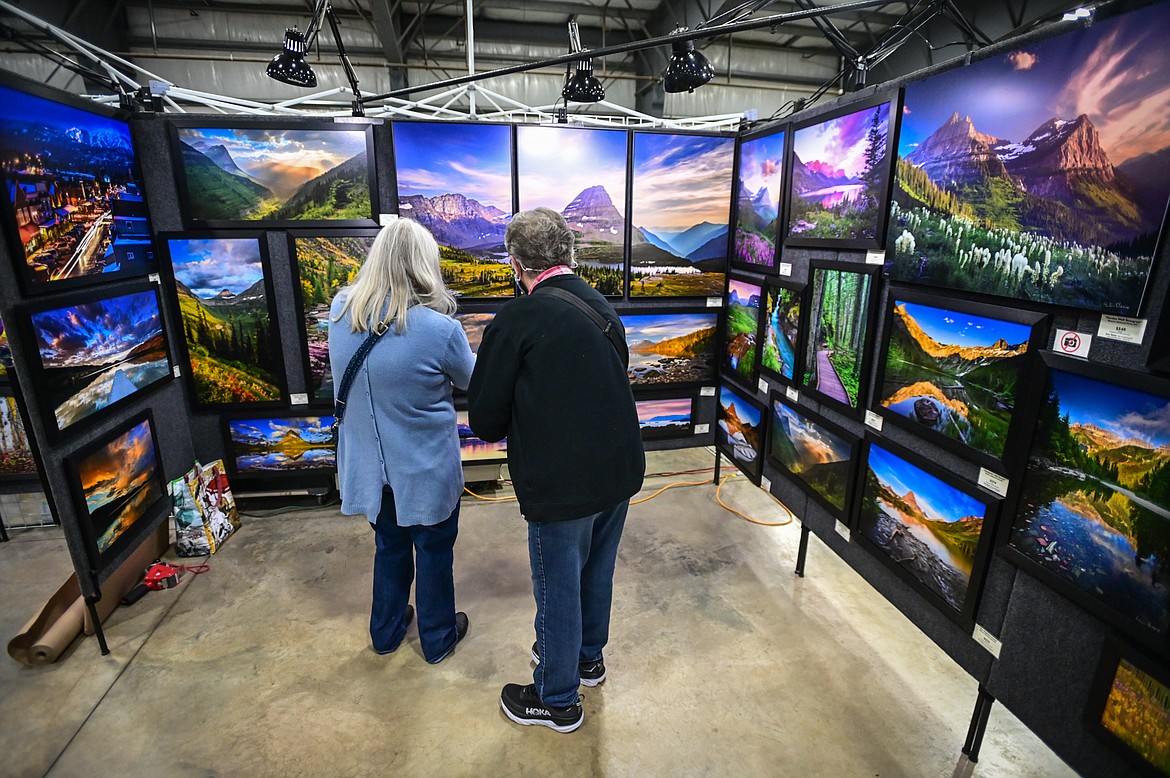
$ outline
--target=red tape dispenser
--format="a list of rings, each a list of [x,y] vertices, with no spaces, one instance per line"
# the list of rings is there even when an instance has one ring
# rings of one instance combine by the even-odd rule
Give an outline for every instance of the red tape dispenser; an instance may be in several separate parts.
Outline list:
[[[153,590],[169,589],[178,585],[181,569],[164,563],[158,562],[146,569],[144,582],[147,588]]]

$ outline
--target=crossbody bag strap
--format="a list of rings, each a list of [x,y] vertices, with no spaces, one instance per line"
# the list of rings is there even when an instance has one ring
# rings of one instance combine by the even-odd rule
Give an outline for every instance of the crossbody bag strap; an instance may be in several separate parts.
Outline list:
[[[604,317],[580,297],[563,289],[546,285],[540,285],[532,292],[550,295],[569,303],[581,311],[598,327],[611,343],[619,356],[624,368],[628,368],[629,364],[628,346],[623,335],[619,333],[613,322]]]
[[[335,393],[334,427],[341,423],[345,410],[347,396],[358,371],[375,344],[387,330],[380,332],[372,331],[362,343],[351,359],[343,375],[341,383]]]

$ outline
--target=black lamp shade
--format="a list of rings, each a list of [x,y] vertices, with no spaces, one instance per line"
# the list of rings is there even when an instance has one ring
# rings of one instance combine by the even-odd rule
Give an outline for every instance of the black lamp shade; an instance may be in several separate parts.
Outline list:
[[[306,45],[304,36],[297,28],[286,29],[283,51],[272,59],[267,68],[266,74],[273,79],[292,85],[302,87],[317,87],[317,77],[305,59]]]
[[[579,62],[575,75],[568,79],[562,91],[562,95],[565,99],[577,102],[596,102],[604,99],[605,93],[603,86],[593,74],[593,66],[591,60]]]
[[[714,68],[703,54],[695,50],[693,41],[675,41],[672,45],[673,51],[664,75],[663,88],[667,93],[676,93],[690,91],[707,83],[714,75]]]

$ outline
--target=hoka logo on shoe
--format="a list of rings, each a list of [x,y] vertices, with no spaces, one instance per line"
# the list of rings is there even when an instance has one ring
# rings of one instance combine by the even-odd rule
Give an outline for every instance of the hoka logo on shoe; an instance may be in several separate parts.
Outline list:
[[[546,717],[551,715],[548,710],[537,708],[526,708],[526,715],[533,716],[546,716]]]

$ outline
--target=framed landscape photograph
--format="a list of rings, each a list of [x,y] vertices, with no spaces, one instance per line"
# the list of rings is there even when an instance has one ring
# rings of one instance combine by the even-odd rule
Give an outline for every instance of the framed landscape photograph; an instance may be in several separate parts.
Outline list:
[[[787,127],[744,136],[737,148],[735,226],[733,250],[730,259],[731,266],[755,272],[770,273],[775,272],[779,256],[777,240],[785,189],[785,164]]]
[[[1170,190],[1170,115],[1162,108],[1170,98],[1170,50],[1160,44],[1170,33],[1170,16],[1157,4],[1111,18],[1096,14],[1092,26],[1068,25],[1065,33],[906,85],[887,241],[887,268],[892,279],[1128,316],[1139,315],[1160,238]]]
[[[76,495],[79,516],[82,520],[82,534],[89,540],[91,560],[95,570],[100,570],[123,550],[140,541],[152,518],[166,514],[170,508],[170,501],[162,473],[151,413],[146,411],[107,435],[87,445],[65,460]]]
[[[513,213],[512,127],[506,124],[396,121],[392,124],[399,216],[417,221],[430,231],[440,246],[440,263],[445,283],[460,298],[514,296],[513,273],[504,244],[504,233]]]
[[[965,627],[972,628],[994,532],[993,526],[1000,502],[991,494],[937,467],[912,452],[882,440],[867,440],[857,511],[857,532],[864,544],[897,573],[949,617]]]
[[[376,227],[380,209],[377,198],[372,125],[337,124],[329,120],[271,120],[261,125],[251,121],[169,118],[176,177],[185,226],[190,229],[329,226],[334,227]]]
[[[691,437],[694,433],[694,396],[663,395],[658,397],[637,398],[635,402],[643,440],[654,440]]]
[[[984,304],[896,287],[890,290],[874,405],[886,418],[912,432],[939,443],[986,466],[1006,473],[1005,460],[1019,460],[1011,454],[1023,450],[1017,416],[1028,417],[1029,393],[1024,390],[1040,363],[1036,351],[1047,344],[1049,317],[1045,314]]]
[[[1170,567],[1170,381],[1113,367],[1042,352],[1048,371],[1007,549],[1007,557],[1096,615],[1165,652],[1170,651],[1170,599],[1165,583]]]
[[[764,287],[761,334],[762,346],[759,367],[762,373],[785,384],[794,385],[798,382],[797,369],[799,355],[798,350],[803,340],[803,330],[805,322],[805,286],[784,282],[768,281]]]
[[[725,328],[721,358],[721,367],[724,373],[745,386],[755,389],[760,351],[758,343],[762,300],[762,287],[757,283],[730,277],[725,300]]]
[[[37,483],[39,479],[37,462],[18,402],[10,387],[0,388],[0,483]]]
[[[230,474],[234,477],[246,477],[301,476],[307,473],[337,471],[336,446],[332,435],[333,415],[315,416],[290,416],[227,418],[223,420],[227,453],[226,462]]]
[[[143,282],[120,286],[116,289],[86,290],[72,295],[70,303],[39,304],[26,310],[27,343],[35,344],[39,359],[33,365],[33,389],[39,401],[51,415],[49,428],[63,431],[84,420],[89,421],[131,397],[160,386],[172,378],[172,364],[160,310],[159,286],[155,283]]]
[[[202,407],[226,407],[287,401],[283,362],[278,337],[266,246],[261,234],[234,233],[166,234],[159,236],[165,242],[176,290],[176,309],[185,337],[184,348],[195,404]]]
[[[717,297],[723,293],[729,250],[729,232],[735,139],[730,137],[634,132],[634,140],[630,256],[630,297]]]
[[[857,415],[865,405],[865,394],[876,314],[876,274],[872,266],[833,262],[813,261],[810,266],[807,330],[802,352],[802,389],[822,400],[828,400]]]
[[[885,95],[849,105],[828,116],[793,126],[786,244],[794,245],[857,248],[879,247],[883,239],[889,188],[889,147],[892,136],[892,97]]]
[[[501,464],[507,462],[507,439],[496,442],[487,442],[475,435],[471,429],[468,420],[468,414],[466,410],[456,410],[461,459],[464,464]]]
[[[561,214],[575,234],[576,273],[606,296],[623,297],[625,283],[626,201],[629,135],[625,130],[591,129],[562,126],[521,125],[516,126],[516,150],[519,211],[547,207]]]
[[[714,383],[716,375],[716,346],[719,314],[715,311],[702,310],[687,312],[644,312],[636,310],[619,314],[625,330],[630,357],[628,372],[633,388],[670,385],[679,386],[696,386]]]
[[[754,484],[759,485],[762,474],[762,464],[764,448],[765,409],[753,399],[726,384],[721,384],[718,389],[716,442],[717,446]]]
[[[1084,719],[1087,727],[1140,769],[1142,775],[1170,775],[1170,746],[1165,733],[1170,730],[1170,674],[1163,663],[1154,660],[1143,653],[1127,647],[1115,639],[1106,639],[1089,696]]]
[[[464,309],[454,314],[455,320],[459,322],[463,328],[473,355],[477,355],[486,328],[495,316],[495,310],[472,310]]]
[[[847,523],[852,501],[860,439],[815,413],[783,398],[780,393],[773,392],[771,398],[771,413],[768,458],[779,470],[837,519]]]
[[[339,289],[353,282],[368,253],[379,230],[363,230],[332,234],[295,231],[289,233],[290,249],[296,271],[299,310],[305,337],[305,372],[310,402],[332,404],[334,390],[328,351],[328,339],[330,306]]]
[[[146,205],[142,193],[141,174],[132,142],[126,113],[6,72],[0,75],[0,171],[4,185],[0,187],[0,220],[17,273],[31,293],[149,273],[156,265]]]

